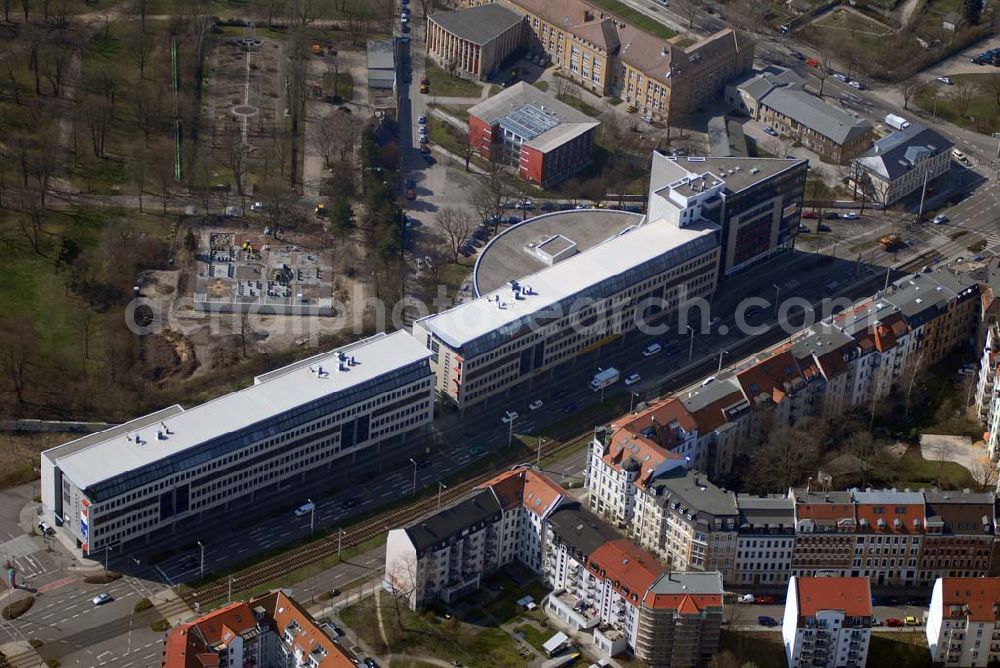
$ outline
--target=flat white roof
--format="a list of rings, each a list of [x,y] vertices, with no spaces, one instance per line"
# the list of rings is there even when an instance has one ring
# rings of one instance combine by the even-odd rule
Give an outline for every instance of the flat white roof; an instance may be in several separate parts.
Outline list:
[[[323,353],[257,377],[254,385],[186,410],[177,408],[141,417],[98,434],[93,434],[46,451],[45,455],[56,463],[65,475],[82,489],[154,463],[159,460],[197,446],[212,438],[237,431],[305,404],[342,391],[428,357],[430,353],[404,330],[389,334],[381,333],[335,350]],[[340,372],[337,359],[340,351],[356,359],[356,364]],[[163,440],[156,437],[162,421],[149,418],[160,415],[169,433]],[[137,435],[141,443],[134,442]]]
[[[685,228],[679,228],[663,219],[638,226],[518,281],[521,287],[530,287],[532,294],[515,300],[511,287],[505,286],[471,301],[417,321],[426,329],[435,334],[452,348],[456,349],[525,316],[541,311],[601,281],[615,276],[677,248],[714,233],[718,228],[713,224],[704,222]],[[496,302],[498,296],[504,308],[499,308]]]

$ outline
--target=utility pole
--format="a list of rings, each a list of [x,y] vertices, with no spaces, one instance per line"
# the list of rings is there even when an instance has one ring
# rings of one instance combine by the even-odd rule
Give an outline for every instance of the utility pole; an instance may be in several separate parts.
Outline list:
[[[633,413],[634,403],[635,399],[638,398],[638,393],[634,391],[630,391],[630,404],[629,413]]]
[[[536,469],[540,469],[541,448],[542,444],[542,439],[540,435],[538,438],[536,454]]]
[[[723,361],[723,356],[729,352],[729,351],[724,350],[720,350],[718,367],[717,372],[717,376],[720,372],[721,373]]]
[[[344,532],[342,528],[338,528],[338,548],[337,555],[339,560],[341,555],[342,543],[342,538]]]
[[[314,534],[315,506],[311,499],[307,499],[307,503],[309,503],[311,507],[310,514],[310,537]]]
[[[232,591],[233,577],[231,574],[228,579],[228,585],[227,602],[231,603],[232,599]]]
[[[439,481],[438,484],[439,488],[438,493],[437,504],[437,508],[440,509],[441,505],[443,488],[444,489],[448,488],[444,483]]]
[[[413,478],[412,493],[414,494],[416,493],[417,479],[417,470],[418,466],[416,460],[410,457],[409,460],[413,465]]]
[[[693,355],[694,337],[695,331],[690,325],[686,325],[687,328],[690,334],[689,353],[689,365],[693,359]]]
[[[919,210],[917,220],[919,221],[923,219],[924,207],[925,200],[928,180],[929,176],[929,171],[925,170],[921,195]]]
[[[199,547],[200,551],[200,574],[199,578],[202,579],[204,578],[204,544],[200,541],[196,541]]]
[[[776,291],[775,306],[774,310],[776,316],[778,311],[778,306],[780,298],[780,287],[777,283],[772,283],[772,287],[774,287]]]

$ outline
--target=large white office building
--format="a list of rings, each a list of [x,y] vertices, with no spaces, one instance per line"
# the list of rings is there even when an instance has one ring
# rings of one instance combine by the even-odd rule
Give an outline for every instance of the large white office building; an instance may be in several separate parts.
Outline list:
[[[310,485],[323,486],[361,462],[368,466],[423,433],[433,418],[434,377],[428,361],[429,352],[404,332],[377,335],[257,377],[252,386],[189,409],[176,405],[48,450],[41,457],[42,502],[45,516],[61,531],[72,537],[84,555],[168,536],[180,527],[203,522],[206,512],[220,514],[246,512],[248,505],[274,497],[293,504]]]

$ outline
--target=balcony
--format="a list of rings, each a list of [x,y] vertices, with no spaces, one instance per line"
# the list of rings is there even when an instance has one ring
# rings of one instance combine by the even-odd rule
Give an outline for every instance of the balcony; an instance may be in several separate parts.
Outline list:
[[[600,621],[598,611],[591,606],[588,601],[565,590],[561,590],[550,595],[547,599],[548,610],[576,630],[590,629],[598,625]]]

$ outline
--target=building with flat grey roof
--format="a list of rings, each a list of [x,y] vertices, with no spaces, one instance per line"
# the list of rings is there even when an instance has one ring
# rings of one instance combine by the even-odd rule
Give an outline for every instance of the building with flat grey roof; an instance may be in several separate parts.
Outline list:
[[[522,179],[543,187],[548,187],[570,176],[590,164],[593,150],[593,137],[599,122],[556,98],[525,82],[521,81],[469,108],[469,142],[485,160],[497,160],[514,168]]]
[[[303,489],[345,482],[353,472],[380,468],[384,459],[423,432],[433,418],[433,373],[428,363],[429,352],[404,332],[377,335],[257,377],[252,386],[186,410],[176,405],[41,453],[41,492],[44,517],[73,540],[85,555],[172,536],[177,530],[253,506],[257,511],[267,503],[300,504]]]
[[[489,3],[479,6],[433,14],[427,17],[427,54],[446,71],[478,80],[484,80],[495,75],[499,67],[524,46],[528,30],[524,17],[497,3]]]
[[[700,217],[715,223],[721,230],[720,282],[734,275],[792,249],[799,225],[808,161],[796,158],[670,157],[654,151],[647,211],[650,219],[664,217],[673,220],[682,220]]]

